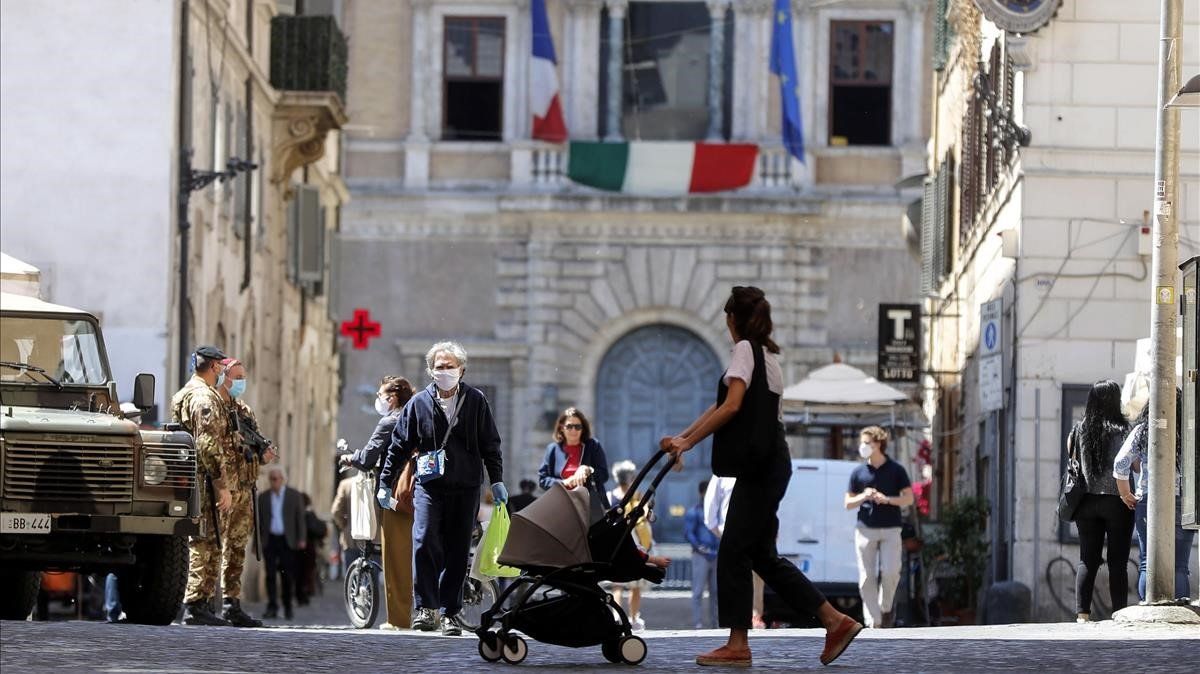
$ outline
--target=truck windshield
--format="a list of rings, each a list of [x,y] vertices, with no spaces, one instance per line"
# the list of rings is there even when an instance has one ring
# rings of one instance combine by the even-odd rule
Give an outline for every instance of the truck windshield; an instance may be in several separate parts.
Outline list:
[[[100,347],[95,325],[88,321],[14,316],[2,316],[0,320],[0,361],[40,368],[63,384],[104,385],[109,379],[100,351]],[[15,367],[2,367],[0,371],[0,382],[23,381],[53,386],[49,381],[23,372]]]

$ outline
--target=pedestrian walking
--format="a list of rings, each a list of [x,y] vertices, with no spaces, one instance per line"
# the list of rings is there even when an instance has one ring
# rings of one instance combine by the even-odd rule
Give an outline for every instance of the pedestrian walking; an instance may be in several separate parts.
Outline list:
[[[735,286],[725,305],[726,326],[734,343],[731,364],[718,383],[717,401],[676,437],[663,437],[659,446],[681,460],[683,454],[712,434],[714,473],[738,477],[731,496],[726,524],[718,549],[718,609],[720,625],[731,630],[726,644],[695,659],[699,665],[750,666],[752,658],[748,640],[752,608],[752,571],[757,571],[778,596],[795,610],[816,615],[826,629],[825,645],[819,661],[826,665],[837,659],[863,626],[833,607],[797,567],[779,555],[775,544],[779,526],[778,509],[791,477],[791,465],[782,422],[783,377],[777,358],[780,349],[770,337],[773,330],[769,303],[760,288]]]
[[[264,548],[268,602],[263,615],[267,618],[277,618],[281,598],[285,620],[292,620],[294,616],[292,603],[296,585],[299,578],[298,552],[307,546],[307,534],[304,508],[301,493],[287,486],[283,468],[273,464],[268,471],[269,490],[258,496],[259,531],[267,533]]]
[[[889,628],[894,625],[894,600],[902,565],[902,507],[911,506],[914,500],[911,481],[906,470],[887,455],[888,433],[877,425],[861,430],[858,453],[865,462],[852,472],[844,502],[846,509],[858,509],[857,522],[854,534],[861,597],[867,627]]]
[[[705,525],[704,500],[710,483],[706,480],[699,483],[699,492],[700,502],[688,509],[685,515],[685,535],[692,548],[691,567],[693,624],[696,630],[705,628],[703,605],[704,591],[708,591],[708,627],[717,628],[717,552],[719,541],[715,533]]]
[[[297,605],[304,606],[311,604],[311,598],[321,590],[317,560],[328,536],[328,524],[313,510],[311,495],[306,492],[300,492],[304,510],[305,534],[305,543],[297,553],[299,572],[296,588]]]
[[[381,506],[392,510],[398,502],[393,493],[400,473],[415,456],[416,460],[416,483],[413,495],[414,513],[413,536],[414,577],[416,611],[411,627],[423,631],[435,631],[440,623],[442,635],[460,636],[465,626],[460,616],[472,535],[478,510],[482,475],[486,469],[494,502],[505,504],[509,497],[503,481],[501,441],[488,400],[481,391],[462,382],[468,363],[467,351],[454,341],[434,344],[426,354],[426,364],[433,383],[410,399],[396,425],[381,475],[378,496]]]
[[[413,514],[411,508],[381,508],[379,532],[382,550],[383,569],[387,618],[381,629],[407,629],[411,626],[413,597]],[[368,442],[352,455],[342,459],[342,463],[364,471],[382,470],[385,457],[392,443],[395,429],[405,407],[415,394],[412,384],[405,377],[391,375],[382,377],[374,406],[380,418]]]
[[[233,441],[229,460],[232,473],[226,476],[226,483],[231,486],[232,501],[229,511],[219,514],[221,537],[221,574],[223,597],[222,618],[237,627],[261,627],[263,623],[245,612],[241,607],[242,573],[245,565],[246,547],[255,531],[254,507],[253,500],[261,461],[255,450],[247,444],[240,432],[242,423],[257,429],[257,423],[252,409],[242,399],[247,387],[247,372],[245,366],[235,358],[226,358],[221,361],[224,371],[216,388],[224,403]],[[274,457],[273,450],[262,458],[270,462]]]
[[[1149,401],[1136,419],[1114,462],[1113,475],[1116,479],[1121,500],[1135,512],[1135,527],[1139,548],[1139,573],[1137,589],[1139,599],[1146,600],[1146,567],[1148,552],[1147,523],[1147,493],[1149,481],[1148,445],[1149,427]],[[1181,518],[1182,504],[1181,493],[1182,483],[1181,462],[1178,457],[1182,452],[1182,391],[1176,388],[1177,425],[1176,430],[1175,533],[1175,598],[1189,597],[1190,591],[1190,558],[1196,533],[1195,529],[1184,529]],[[1130,489],[1130,471],[1138,471],[1136,492]]]
[[[625,592],[629,592],[628,615],[634,631],[639,632],[645,630],[645,622],[640,613],[640,607],[642,591],[649,588],[648,580],[636,580],[631,582],[613,583],[611,587],[614,599],[618,605],[622,604]],[[637,473],[637,465],[627,460],[616,463],[612,468],[612,475],[617,485],[605,495],[611,504],[617,504],[624,498]],[[631,534],[639,551],[649,560],[653,555],[654,542],[652,528],[648,518],[645,514],[637,522]],[[642,500],[642,494],[635,491],[633,497],[628,503],[623,511],[628,515]]]
[[[1087,492],[1073,514],[1080,541],[1080,557],[1076,577],[1077,622],[1087,622],[1090,618],[1093,590],[1102,559],[1106,557],[1112,612],[1125,608],[1128,601],[1128,562],[1134,525],[1134,512],[1122,501],[1113,468],[1120,449],[1128,433],[1128,424],[1121,410],[1121,389],[1115,381],[1103,380],[1093,385],[1089,393],[1083,420],[1075,425],[1067,439],[1068,453],[1078,458]]]
[[[534,493],[538,483],[528,479],[522,479],[519,484],[520,493],[510,497],[508,504],[508,509],[510,514],[518,512],[525,507],[534,502],[537,498]]]
[[[225,373],[221,361],[227,357],[215,346],[200,346],[192,355],[193,377],[172,397],[172,418],[193,436],[196,452],[201,525],[200,533],[189,538],[188,579],[184,597],[184,624],[226,626],[228,622],[215,614],[212,609],[222,552],[218,538],[219,524],[218,513],[229,513],[233,503],[232,489],[236,480],[236,470],[232,463],[233,440],[230,433],[224,402],[215,388]]]
[[[609,470],[607,457],[601,443],[592,436],[591,424],[581,410],[570,406],[560,414],[555,425],[552,442],[547,446],[543,461],[539,469],[539,483],[542,488],[547,490],[560,481],[569,490],[585,484],[589,478],[594,478],[597,490],[603,493]]]

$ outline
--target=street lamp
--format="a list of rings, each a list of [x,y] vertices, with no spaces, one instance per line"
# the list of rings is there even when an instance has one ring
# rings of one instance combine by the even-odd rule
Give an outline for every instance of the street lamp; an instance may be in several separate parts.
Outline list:
[[[1200,74],[1192,77],[1176,94],[1165,106],[1169,108],[1195,108],[1200,107]]]

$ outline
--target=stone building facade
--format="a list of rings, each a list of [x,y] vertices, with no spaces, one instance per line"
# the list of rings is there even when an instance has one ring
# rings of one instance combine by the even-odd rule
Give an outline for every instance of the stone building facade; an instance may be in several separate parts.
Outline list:
[[[1153,197],[1158,9],[1157,4],[1065,0],[1052,22],[1032,35],[1014,36],[985,18],[973,0],[942,0],[933,16],[934,30],[945,37],[933,59],[944,66],[933,72],[935,102],[929,160],[923,276],[927,322],[925,398],[937,460],[936,489],[942,506],[974,494],[990,502],[988,582],[1016,580],[1032,590],[1034,619],[1057,620],[1072,617],[1077,538],[1072,525],[1058,521],[1055,512],[1070,427],[1081,416],[1091,384],[1104,378],[1123,383],[1135,364],[1135,342],[1150,334],[1150,235],[1142,231]],[[1200,128],[1184,114],[1179,199],[1181,260],[1200,245]],[[1185,39],[1184,72],[1200,67],[1200,44]],[[1107,590],[1098,583],[1093,618],[1106,615]],[[1189,4],[1184,35],[1195,35],[1200,15]],[[989,333],[982,313],[991,302],[997,331]],[[1018,126],[1032,133],[1023,148]]]
[[[432,342],[451,337],[464,343],[470,355],[466,380],[485,389],[497,411],[510,487],[536,474],[557,412],[571,404],[583,408],[611,459],[648,459],[662,434],[679,431],[711,402],[731,345],[721,311],[731,285],[761,286],[770,298],[788,384],[838,355],[873,371],[878,302],[917,300],[918,267],[900,216],[917,193],[895,187],[901,177],[923,171],[927,112],[925,1],[865,0],[844,3],[794,2],[795,30],[808,153],[806,165],[790,160],[780,144],[778,84],[768,69],[773,14],[771,2],[602,2],[598,0],[547,0],[570,139],[704,140],[715,131],[719,139],[758,143],[761,151],[752,184],[740,191],[691,197],[606,193],[572,184],[565,177],[567,147],[531,141],[528,100],[529,7],[525,0],[421,1],[386,5],[350,0],[345,3],[351,74],[344,171],[353,199],[345,209],[338,239],[337,305],[344,321],[359,307],[381,324],[381,336],[362,351],[343,345],[345,383],[339,429],[355,445],[373,429],[372,399],[381,375],[398,372],[425,386],[424,353]],[[830,81],[833,30],[885,33],[877,52],[886,60],[888,116],[875,124],[885,142],[857,143],[830,124],[830,104],[845,93]],[[454,104],[464,51],[457,37],[469,29],[479,49],[472,66],[502,84],[497,116],[476,116],[489,138],[465,139]],[[681,540],[682,509],[694,500],[695,481],[707,476],[707,456],[697,456],[685,479],[669,480],[659,504],[662,540]],[[643,110],[630,89],[660,80],[664,93]],[[652,42],[659,50],[635,64],[618,56]],[[672,12],[695,19],[680,29],[663,16]],[[692,90],[726,92],[719,102]]]

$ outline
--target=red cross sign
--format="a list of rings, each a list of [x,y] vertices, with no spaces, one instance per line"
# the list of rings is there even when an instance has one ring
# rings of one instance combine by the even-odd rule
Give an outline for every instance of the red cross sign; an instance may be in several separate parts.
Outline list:
[[[369,345],[369,340],[381,335],[381,324],[371,320],[369,310],[358,308],[353,311],[353,319],[342,323],[340,327],[340,335],[352,338],[353,348],[357,350],[367,349]]]

